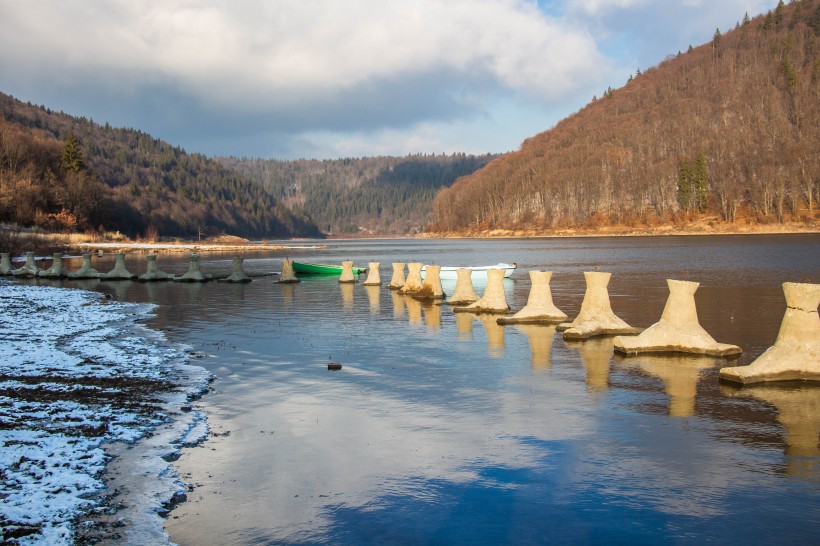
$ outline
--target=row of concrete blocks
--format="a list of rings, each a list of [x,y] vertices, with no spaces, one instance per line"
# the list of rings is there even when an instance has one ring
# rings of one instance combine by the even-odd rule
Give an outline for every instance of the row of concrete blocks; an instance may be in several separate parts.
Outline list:
[[[699,324],[694,295],[700,283],[667,279],[669,295],[660,320],[645,330],[630,326],[612,311],[607,288],[612,273],[604,272],[585,272],[586,290],[578,316],[568,323],[568,316],[554,305],[549,284],[553,272],[530,271],[531,287],[526,306],[514,314],[507,303],[503,285],[504,271],[498,269],[488,270],[488,281],[483,295],[478,297],[472,285],[470,269],[458,269],[454,295],[445,302],[454,306],[454,312],[490,313],[512,315],[496,319],[499,324],[555,324],[566,340],[581,340],[597,336],[614,336],[614,350],[625,355],[653,353],[680,353],[733,358],[741,354],[741,347],[719,343]],[[812,380],[820,382],[820,318],[817,313],[820,302],[820,284],[786,282],[783,286],[787,307],[775,344],[748,366],[726,367],[720,370],[720,379],[742,384],[750,384],[767,381]],[[422,263],[407,263],[408,275],[404,276],[405,263],[393,263],[393,277],[388,287],[421,299],[444,300],[438,266],[427,266],[423,283],[421,277]],[[371,262],[367,284],[373,278],[379,284],[378,263]]]
[[[36,265],[33,252],[27,252],[24,265],[19,268],[13,268],[9,253],[0,253],[0,275],[7,275],[25,277],[85,279],[128,280],[138,280],[143,282],[162,281],[191,282],[206,282],[214,279],[213,275],[201,272],[198,254],[191,254],[188,271],[180,277],[167,273],[159,269],[157,265],[157,255],[152,254],[147,255],[147,271],[142,275],[133,274],[126,267],[123,253],[117,253],[114,269],[106,273],[101,273],[92,267],[91,253],[84,253],[82,266],[76,271],[69,271],[62,267],[62,253],[54,253],[51,267],[47,269],[41,269]],[[243,258],[234,256],[232,274],[226,278],[217,280],[228,282],[244,283],[252,281],[250,277],[246,274],[243,268]]]

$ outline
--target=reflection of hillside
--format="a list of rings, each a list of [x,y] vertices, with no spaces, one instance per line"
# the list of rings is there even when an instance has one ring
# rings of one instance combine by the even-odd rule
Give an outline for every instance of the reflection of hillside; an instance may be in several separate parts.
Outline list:
[[[785,452],[788,457],[786,464],[787,473],[820,480],[820,405],[820,386],[815,385],[785,386],[768,385],[742,388],[731,385],[721,384],[721,393],[730,396],[755,398],[774,406],[778,412],[778,420],[785,429],[784,439],[786,446]]]
[[[607,388],[609,384],[609,366],[613,351],[613,338],[608,336],[603,337],[593,338],[583,341],[565,341],[566,345],[577,349],[582,359],[586,372],[586,382],[588,387],[597,390],[602,390]]]
[[[531,352],[531,365],[533,369],[548,369],[551,365],[551,354],[553,341],[556,330],[555,325],[549,326],[529,324],[517,324],[514,328],[526,335],[528,339]]]
[[[477,314],[476,317],[482,322],[487,336],[488,354],[491,358],[503,358],[505,354],[505,339],[504,326],[497,324],[497,315],[489,314]]]
[[[669,398],[669,416],[686,417],[694,415],[697,391],[697,386],[702,370],[718,367],[723,364],[722,360],[716,358],[685,355],[671,355],[655,356],[648,355],[637,357],[629,357],[628,362],[633,363],[652,376],[662,380],[664,384],[664,389]]]

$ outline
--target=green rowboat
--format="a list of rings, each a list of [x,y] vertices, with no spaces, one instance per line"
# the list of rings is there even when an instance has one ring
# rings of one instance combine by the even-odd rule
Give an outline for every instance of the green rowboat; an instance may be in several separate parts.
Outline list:
[[[322,275],[326,276],[341,275],[343,269],[341,265],[337,265],[319,264],[293,261],[292,263],[294,272],[297,275]],[[354,267],[352,268],[354,275],[360,275],[366,272],[366,268]]]

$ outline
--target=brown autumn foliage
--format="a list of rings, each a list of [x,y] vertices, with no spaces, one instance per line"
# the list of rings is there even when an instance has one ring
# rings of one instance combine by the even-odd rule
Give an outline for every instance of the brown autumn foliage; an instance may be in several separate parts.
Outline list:
[[[438,193],[434,202],[435,223],[429,231],[461,233],[497,229],[527,229],[546,233],[560,228],[683,224],[705,216],[718,216],[725,222],[777,223],[787,221],[816,222],[820,185],[820,0],[803,0],[779,7],[724,34],[717,30],[712,42],[675,56],[633,78],[623,87],[606,93],[552,128],[525,141],[520,150],[502,157]]]

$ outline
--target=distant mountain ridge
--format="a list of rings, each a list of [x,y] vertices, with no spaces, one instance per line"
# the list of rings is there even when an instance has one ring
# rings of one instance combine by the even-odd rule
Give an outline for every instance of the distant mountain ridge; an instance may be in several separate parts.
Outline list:
[[[731,32],[716,31],[712,42],[670,57],[660,65],[635,74],[623,88],[610,90],[552,128],[525,141],[520,150],[500,157],[476,173],[459,179],[452,187],[441,191],[435,198],[433,232],[461,234],[516,229],[545,234],[564,228],[594,228],[602,226],[646,226],[684,223],[711,215],[725,222],[777,223],[787,221],[816,222],[820,183],[820,0],[801,0],[786,5],[781,1],[773,11],[750,20],[747,15]]]

